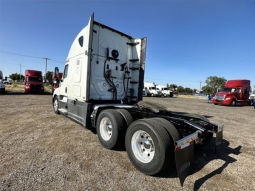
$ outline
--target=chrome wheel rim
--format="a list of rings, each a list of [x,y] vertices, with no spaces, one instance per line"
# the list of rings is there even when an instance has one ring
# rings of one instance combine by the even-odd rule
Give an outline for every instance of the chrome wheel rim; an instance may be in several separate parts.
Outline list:
[[[110,120],[106,117],[104,117],[100,122],[100,133],[102,138],[107,141],[112,137],[112,125]]]
[[[147,132],[140,130],[134,133],[131,139],[131,144],[132,150],[135,156],[140,162],[144,163],[148,163],[152,161],[154,157],[155,153],[155,150],[153,141],[151,137]]]
[[[59,100],[55,99],[54,104],[54,111],[58,111],[58,101]]]

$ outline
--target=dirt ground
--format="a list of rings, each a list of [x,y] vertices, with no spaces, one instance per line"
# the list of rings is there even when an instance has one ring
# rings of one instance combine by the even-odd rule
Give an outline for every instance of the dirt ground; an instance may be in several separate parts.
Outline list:
[[[134,168],[129,160],[125,151],[113,151],[102,148],[95,132],[89,130],[61,115],[56,115],[53,111],[51,100],[51,95],[26,95],[22,93],[8,93],[0,96],[0,190],[124,190],[182,190],[177,175],[175,167],[171,166],[156,177],[144,175]],[[195,153],[195,172],[187,178],[184,183],[183,190],[255,190],[255,170],[254,166],[255,156],[255,110],[252,106],[234,107],[218,106],[207,103],[205,99],[185,98],[144,98],[144,101],[163,105],[170,110],[205,115],[211,121],[217,124],[224,124],[224,149],[219,153],[214,155],[214,146],[213,142]]]

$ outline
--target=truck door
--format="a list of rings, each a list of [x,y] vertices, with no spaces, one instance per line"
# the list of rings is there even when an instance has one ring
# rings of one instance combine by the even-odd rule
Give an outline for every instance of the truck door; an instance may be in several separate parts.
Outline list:
[[[248,84],[244,84],[243,89],[243,97],[242,95],[243,100],[249,100],[249,88],[250,90],[249,86],[246,85]]]
[[[243,99],[242,98],[242,89],[240,88],[236,88],[236,90],[235,91],[237,100]]]
[[[60,93],[61,101],[66,102],[67,102],[68,88],[67,89],[68,81],[68,77],[67,79],[68,73],[69,64],[66,64],[65,67],[62,80],[61,79],[60,88]]]

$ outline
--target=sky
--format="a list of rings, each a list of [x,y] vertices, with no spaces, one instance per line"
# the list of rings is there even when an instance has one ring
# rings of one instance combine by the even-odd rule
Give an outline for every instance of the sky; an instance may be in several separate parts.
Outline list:
[[[47,71],[53,71],[56,66],[62,71],[71,45],[76,36],[87,24],[90,16],[94,13],[96,21],[136,38],[147,37],[147,42],[145,72],[145,81],[153,82],[159,85],[173,84],[198,90],[206,85],[205,80],[211,76],[223,77],[227,80],[236,79],[250,79],[252,87],[255,86],[255,0],[133,0],[17,0],[0,0],[0,69],[5,77],[13,73],[20,73],[24,75],[26,69],[41,70],[44,75],[46,68],[46,58],[48,58],[47,65]]]

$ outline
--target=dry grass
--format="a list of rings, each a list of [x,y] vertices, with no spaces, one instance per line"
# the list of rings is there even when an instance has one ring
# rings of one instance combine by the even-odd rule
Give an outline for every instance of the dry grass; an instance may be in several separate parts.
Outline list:
[[[12,85],[6,85],[5,87],[7,92],[24,92],[24,84],[13,83]],[[51,93],[52,89],[52,85],[48,85],[46,86],[45,87],[45,92],[47,93]]]

